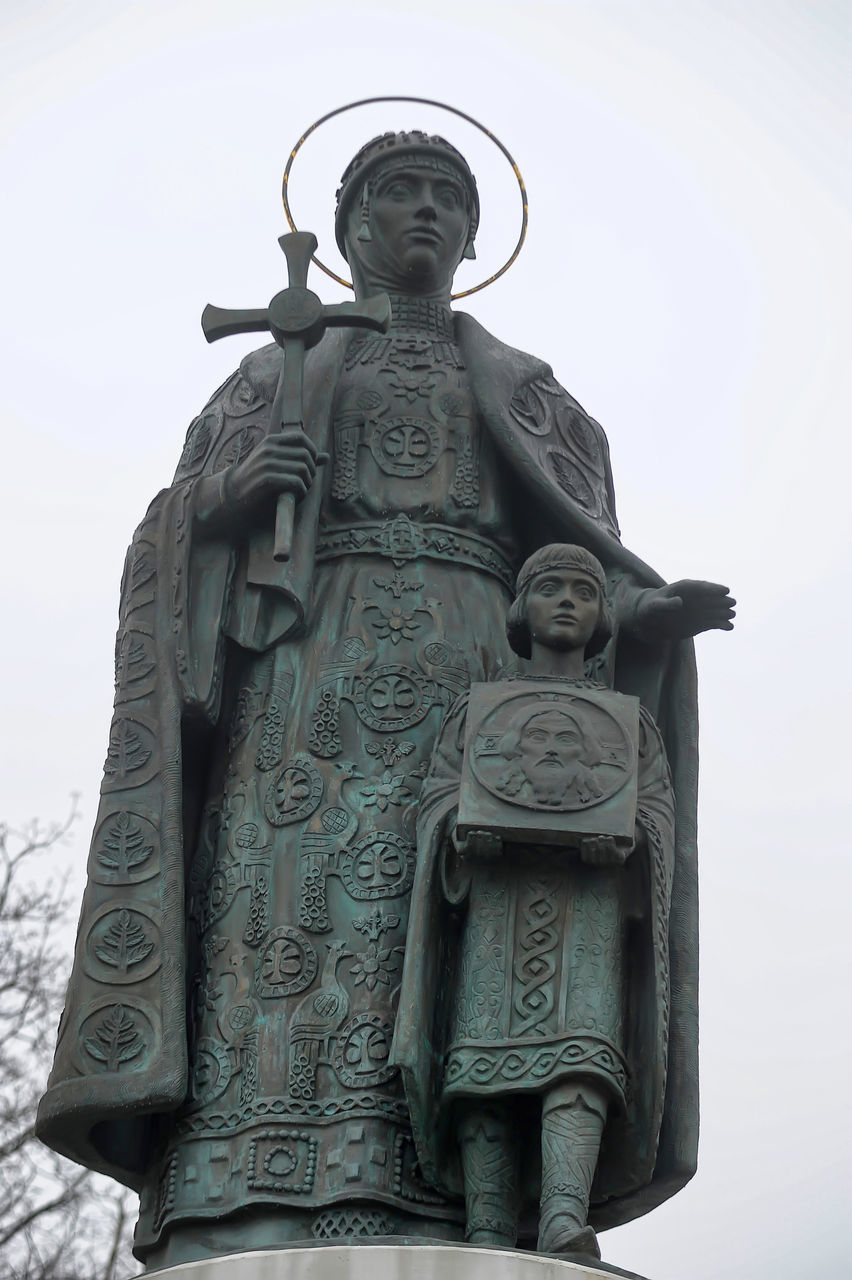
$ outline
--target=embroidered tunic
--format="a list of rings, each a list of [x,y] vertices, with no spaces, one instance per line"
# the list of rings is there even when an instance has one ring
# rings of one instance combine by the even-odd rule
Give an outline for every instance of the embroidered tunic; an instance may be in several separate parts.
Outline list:
[[[448,310],[416,300],[394,300],[395,328],[387,337],[359,336],[349,347],[334,403],[332,458],[316,482],[325,483],[310,634],[260,655],[233,650],[225,677],[230,703],[224,710],[189,887],[189,914],[196,958],[190,1001],[190,1100],[179,1117],[163,1161],[158,1198],[139,1236],[144,1245],[170,1223],[216,1217],[264,1203],[290,1212],[292,1238],[430,1231],[428,1219],[461,1226],[461,1208],[419,1181],[401,1079],[388,1062],[400,984],[415,854],[414,809],[444,712],[473,679],[495,679],[510,656],[503,629],[513,576],[512,530],[502,474],[478,422]],[[217,1171],[212,1198],[195,1172],[206,1164]]]
[[[50,1079],[37,1116],[37,1133],[52,1148],[139,1191],[142,1199],[135,1249],[150,1265],[227,1252],[244,1240],[246,1216],[257,1248],[297,1239],[404,1232],[456,1239],[461,1218],[433,1160],[432,1043],[423,1019],[441,999],[431,914],[408,895],[415,795],[445,708],[469,678],[494,678],[507,658],[502,622],[512,570],[537,544],[578,541],[601,558],[616,619],[631,619],[639,595],[662,579],[619,541],[606,437],[540,360],[503,345],[468,315],[422,307],[406,317],[399,306],[390,341],[332,332],[306,357],[304,424],[319,447],[335,455],[297,509],[292,561],[283,567],[272,560],[272,520],[258,519],[245,532],[206,524],[203,513],[217,510],[229,472],[267,434],[282,355],[275,344],[249,354],[191,424],[174,483],[157,495],[133,537],[122,582],[114,710],[72,974]],[[619,1225],[674,1193],[694,1172],[697,1135],[694,665],[688,643],[660,653],[633,640],[625,627],[613,647],[615,688],[641,697],[663,727],[679,803],[671,924],[655,914],[653,970],[636,975],[645,1031],[623,1143],[603,1145],[597,1226]],[[402,946],[425,958],[415,999],[397,995]],[[393,1022],[406,1092],[384,1055]],[[356,390],[379,392],[374,409],[346,400]],[[474,397],[476,412],[440,397],[449,392]],[[346,469],[354,465],[359,484],[347,494]],[[627,1146],[630,1168],[607,1155]],[[668,999],[670,965],[672,1019],[659,1016]]]

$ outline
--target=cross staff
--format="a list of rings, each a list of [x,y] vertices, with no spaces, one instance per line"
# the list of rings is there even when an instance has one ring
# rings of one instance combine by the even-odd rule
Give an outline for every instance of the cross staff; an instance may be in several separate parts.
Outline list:
[[[272,410],[273,429],[303,429],[303,377],[305,352],[320,341],[328,327],[346,326],[367,328],[386,332],[391,322],[391,305],[387,294],[380,294],[365,301],[323,305],[318,296],[305,286],[311,258],[317,247],[317,238],[311,232],[292,232],[278,238],[287,261],[288,286],[273,297],[266,309],[224,309],[207,304],[200,321],[208,343],[238,333],[269,331],[284,353]],[[273,554],[276,562],[290,559],[296,495],[285,491],[278,496]],[[327,455],[319,454],[318,463],[328,461]]]

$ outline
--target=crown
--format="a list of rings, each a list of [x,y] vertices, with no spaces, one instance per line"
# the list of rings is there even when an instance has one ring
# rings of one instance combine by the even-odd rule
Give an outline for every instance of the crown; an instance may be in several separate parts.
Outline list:
[[[606,594],[606,578],[600,561],[590,552],[580,546],[572,544],[550,544],[534,552],[522,566],[517,579],[516,592],[518,596],[535,577],[555,569],[573,569],[586,574],[598,584],[602,594]]]
[[[356,194],[360,194],[366,182],[385,164],[391,163],[396,167],[428,168],[435,172],[461,179],[469,198],[471,223],[469,232],[471,241],[475,235],[480,213],[479,197],[475,179],[465,158],[452,144],[442,137],[416,130],[404,132],[387,132],[371,140],[362,147],[346,168],[336,194],[335,234],[339,249],[345,258],[344,238],[349,210]]]

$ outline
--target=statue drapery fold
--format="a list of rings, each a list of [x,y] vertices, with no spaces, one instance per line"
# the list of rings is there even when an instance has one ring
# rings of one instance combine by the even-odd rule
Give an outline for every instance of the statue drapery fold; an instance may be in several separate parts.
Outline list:
[[[39,1114],[39,1134],[62,1153],[139,1188],[171,1112],[183,1103],[187,1090],[185,912],[193,887],[187,852],[194,847],[209,730],[217,718],[229,644],[260,652],[310,628],[314,551],[323,487],[323,472],[297,511],[293,559],[284,567],[271,560],[271,527],[237,550],[226,534],[202,529],[197,521],[197,484],[239,461],[266,432],[282,353],[274,345],[250,354],[191,426],[174,486],[156,498],[131,545],[123,587],[117,651],[117,695],[101,803],[93,841],[68,1006],[62,1019],[56,1062]],[[518,548],[519,560],[538,542],[569,538],[590,548],[605,565],[615,609],[623,624],[616,648],[616,688],[642,695],[662,730],[672,767],[678,810],[677,850],[669,931],[672,1021],[665,1109],[652,1186],[611,1214],[621,1222],[673,1193],[694,1171],[697,1136],[695,796],[697,723],[691,644],[673,645],[663,659],[629,637],[629,617],[638,592],[662,580],[619,543],[604,433],[554,381],[549,366],[499,343],[470,317],[456,315],[456,334],[485,429],[518,491],[531,545]],[[305,427],[320,449],[328,449],[333,399],[349,336],[333,332],[307,356]],[[604,1206],[597,1221],[610,1226]]]

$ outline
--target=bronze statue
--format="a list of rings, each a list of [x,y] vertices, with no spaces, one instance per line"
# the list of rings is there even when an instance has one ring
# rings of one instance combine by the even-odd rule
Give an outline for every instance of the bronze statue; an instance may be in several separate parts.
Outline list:
[[[666,1048],[669,1014],[669,924],[674,856],[674,797],[662,740],[650,715],[633,699],[611,692],[585,676],[584,657],[605,645],[611,634],[603,566],[582,546],[552,545],[535,552],[521,569],[508,630],[514,649],[525,659],[520,675],[494,686],[472,685],[451,710],[438,737],[419,806],[417,871],[394,1059],[403,1068],[422,1168],[433,1183],[467,1198],[467,1237],[472,1243],[513,1247],[521,1234],[535,1239],[538,1251],[582,1258],[600,1257],[588,1212],[642,1192],[653,1182],[661,1125],[689,1128],[693,1118],[666,1107]],[[674,944],[692,949],[697,943],[691,912]]]
[[[418,798],[443,717],[471,681],[497,681],[514,659],[502,629],[518,565],[537,547],[567,538],[595,553],[605,569],[616,634],[595,666],[599,680],[641,698],[666,737],[678,809],[677,899],[688,916],[694,888],[695,692],[689,635],[731,623],[727,590],[698,582],[668,585],[620,543],[605,435],[537,359],[506,347],[448,302],[454,270],[474,243],[480,212],[476,183],[464,158],[442,138],[399,132],[372,140],[350,162],[338,191],[337,239],[352,269],[359,306],[384,290],[392,300],[390,332],[330,330],[306,354],[302,421],[290,422],[271,407],[281,384],[282,351],[276,343],[249,354],[191,425],[173,484],[154,499],[127,553],[117,645],[116,700],[72,980],[38,1132],[54,1147],[139,1189],[142,1203],[135,1250],[151,1267],[253,1247],[366,1235],[463,1239],[464,1203],[420,1170],[401,1076],[390,1058],[408,929]],[[599,1221],[619,1222],[673,1193],[693,1172],[696,1134],[695,954],[677,954],[679,996],[672,1004],[667,1095],[676,1098],[685,1123],[676,1132],[663,1126],[651,1184],[611,1202]],[[273,546],[280,496],[296,506],[291,549]]]

